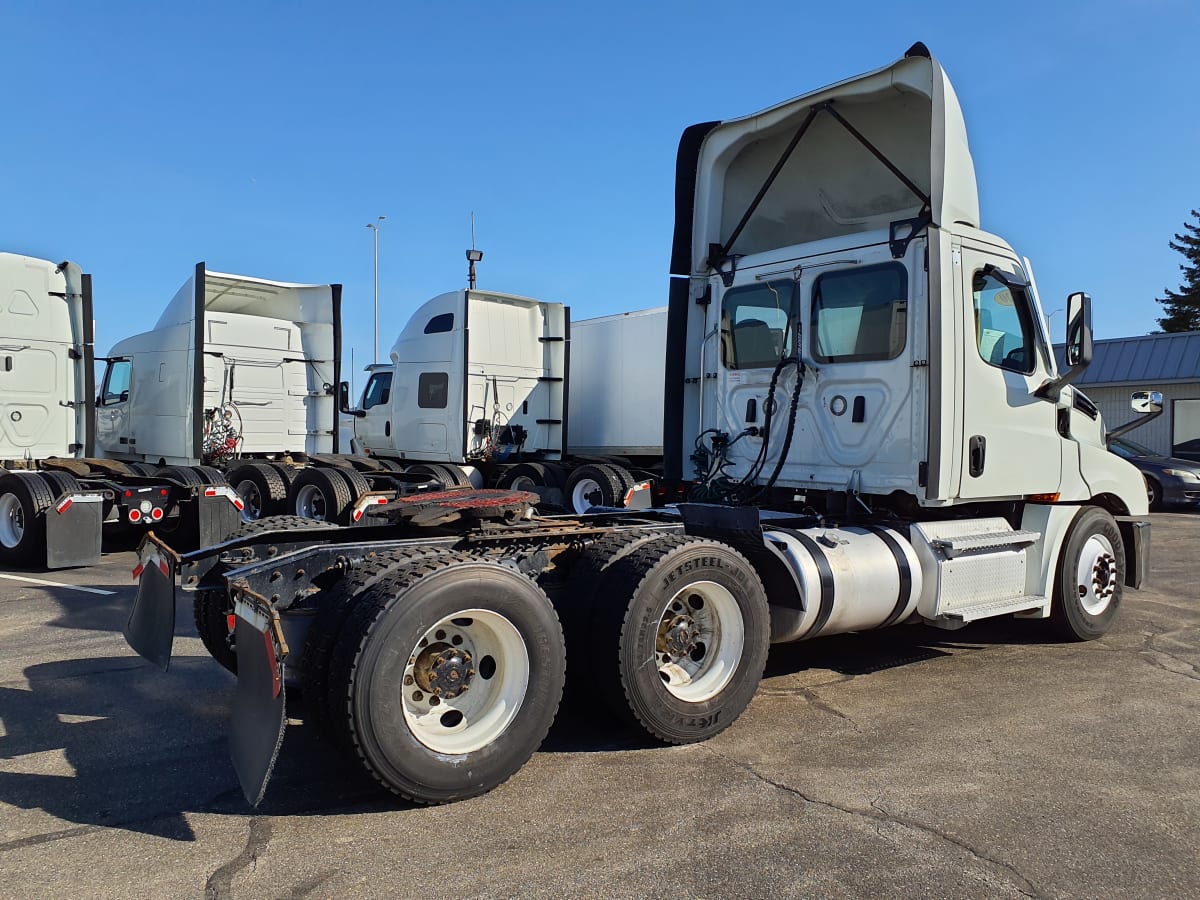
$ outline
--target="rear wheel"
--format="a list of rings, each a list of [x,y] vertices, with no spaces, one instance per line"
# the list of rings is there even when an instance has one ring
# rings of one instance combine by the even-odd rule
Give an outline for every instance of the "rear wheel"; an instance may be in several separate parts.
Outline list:
[[[45,512],[54,501],[49,486],[35,473],[21,474],[10,473],[0,476],[0,563],[18,566],[36,565],[45,562]]]
[[[179,466],[166,466],[156,472],[156,476],[168,479],[189,487],[202,486],[208,483],[206,478],[196,469],[199,467]]]
[[[229,616],[234,610],[226,590],[202,590],[195,593],[193,599],[194,620],[198,635],[206,649],[215,660],[232,673],[237,674],[237,658],[229,625]],[[280,530],[292,531],[319,528],[322,524],[294,516],[277,516],[244,523],[229,536],[229,540],[267,531]]]
[[[527,578],[496,563],[435,560],[417,564],[384,579],[361,595],[336,648],[331,677],[344,687],[343,711],[357,755],[371,774],[392,792],[419,802],[442,803],[485,793],[511,777],[537,749],[553,721],[562,694],[565,656],[559,623],[545,594]]]
[[[766,595],[755,570],[735,549],[714,541],[668,535],[639,545],[606,567],[595,589],[597,600],[593,620],[592,672],[587,673],[618,717],[669,743],[681,744],[707,739],[728,727],[749,704],[764,670],[769,642],[769,621]]]
[[[340,713],[343,703],[340,696],[341,688],[329,678],[331,659],[337,640],[359,594],[376,583],[385,576],[414,563],[436,556],[449,560],[449,555],[437,547],[425,546],[391,550],[371,555],[357,564],[331,586],[324,590],[315,602],[318,610],[305,640],[301,677],[307,715],[322,732],[331,733],[349,747],[349,736]],[[466,562],[470,557],[461,555],[453,558]]]
[[[1069,640],[1094,640],[1108,631],[1116,617],[1122,596],[1126,567],[1125,552],[1118,525],[1107,511],[1097,507],[1085,507],[1077,515],[1070,528],[1059,559],[1050,621],[1060,635]]]
[[[346,525],[352,500],[348,483],[337,470],[308,467],[302,470],[289,488],[289,506],[295,515],[308,519]]]
[[[228,481],[243,502],[241,516],[243,523],[285,513],[287,508],[287,484],[280,472],[272,465],[259,461],[248,461],[237,466],[228,473]]]
[[[536,492],[538,488],[551,487],[562,487],[562,482],[559,476],[559,472],[547,465],[539,463],[520,463],[511,466],[505,470],[498,480],[497,486],[502,489]]]
[[[624,492],[624,485],[618,473],[608,466],[588,464],[576,468],[569,477],[565,490],[568,508],[578,514],[584,513],[590,508],[596,506],[609,507],[621,505]]]

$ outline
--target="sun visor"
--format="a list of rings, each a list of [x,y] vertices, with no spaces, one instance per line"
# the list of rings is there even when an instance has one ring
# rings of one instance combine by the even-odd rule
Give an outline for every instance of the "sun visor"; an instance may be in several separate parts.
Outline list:
[[[722,122],[705,133],[697,158],[691,251],[693,272],[701,273],[716,244],[729,255],[743,255],[856,233],[888,228],[892,222],[914,219],[939,225],[959,222],[979,226],[978,192],[962,114],[955,92],[939,64],[919,45],[893,65],[802,96],[748,117]]]

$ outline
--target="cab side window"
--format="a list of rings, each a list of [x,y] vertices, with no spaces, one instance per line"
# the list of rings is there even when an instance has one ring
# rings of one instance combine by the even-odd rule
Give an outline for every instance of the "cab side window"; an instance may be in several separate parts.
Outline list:
[[[364,391],[362,407],[364,411],[375,406],[388,403],[390,396],[390,389],[392,381],[392,372],[380,372],[372,375]]]
[[[996,367],[1023,374],[1031,374],[1034,370],[1034,328],[1029,299],[1022,289],[1006,285],[993,275],[981,270],[975,272],[972,283],[974,322],[978,351],[984,362]]]
[[[794,284],[791,280],[761,283],[732,289],[727,292],[723,300],[722,333],[722,360],[727,369],[773,368],[786,356],[790,356],[793,351],[792,311]]]
[[[128,360],[117,360],[110,363],[106,372],[101,397],[101,405],[107,405],[128,401],[132,363]]]
[[[812,309],[813,358],[824,363],[883,361],[896,359],[904,350],[907,333],[907,271],[900,262],[833,271],[820,275],[813,288]]]

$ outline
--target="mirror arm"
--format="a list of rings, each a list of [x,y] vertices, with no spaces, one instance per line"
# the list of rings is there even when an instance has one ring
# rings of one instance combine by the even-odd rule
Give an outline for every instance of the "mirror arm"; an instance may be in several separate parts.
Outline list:
[[[1105,438],[1106,447],[1110,441],[1138,428],[1139,428],[1156,418],[1162,415],[1164,410],[1161,406],[1158,410],[1150,412],[1138,417],[1133,420],[1107,432]]]
[[[1036,389],[1035,396],[1044,399],[1056,401],[1060,398],[1063,388],[1077,379],[1088,368],[1088,363],[1074,365],[1056,378],[1048,380]]]

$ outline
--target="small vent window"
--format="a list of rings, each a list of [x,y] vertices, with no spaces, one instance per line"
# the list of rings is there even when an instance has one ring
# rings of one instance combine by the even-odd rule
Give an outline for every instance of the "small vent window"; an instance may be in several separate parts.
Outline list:
[[[454,313],[443,313],[431,318],[424,328],[424,334],[430,334],[443,333],[452,331],[454,326]]]
[[[434,372],[428,372],[419,374],[418,391],[418,407],[423,408],[446,408],[448,404],[448,373]]]

